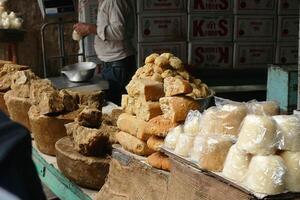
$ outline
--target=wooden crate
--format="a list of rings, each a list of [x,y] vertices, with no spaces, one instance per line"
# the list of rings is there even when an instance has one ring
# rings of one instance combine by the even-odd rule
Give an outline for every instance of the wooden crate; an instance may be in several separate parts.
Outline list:
[[[168,200],[192,199],[211,200],[254,200],[258,199],[271,200],[300,200],[300,193],[286,193],[284,194],[267,196],[263,198],[258,198],[249,192],[233,183],[232,183],[221,177],[209,172],[202,171],[178,159],[171,157],[172,167],[171,174],[169,182],[168,195]]]

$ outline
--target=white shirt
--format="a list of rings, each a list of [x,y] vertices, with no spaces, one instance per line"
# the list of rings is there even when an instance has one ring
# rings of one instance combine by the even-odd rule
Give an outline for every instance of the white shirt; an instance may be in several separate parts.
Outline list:
[[[131,40],[133,36],[134,32],[134,11],[130,2],[130,0],[99,0],[98,12],[97,21],[97,34],[95,38],[95,50],[99,59],[105,62],[110,62],[120,60],[125,58],[134,54],[134,49]]]

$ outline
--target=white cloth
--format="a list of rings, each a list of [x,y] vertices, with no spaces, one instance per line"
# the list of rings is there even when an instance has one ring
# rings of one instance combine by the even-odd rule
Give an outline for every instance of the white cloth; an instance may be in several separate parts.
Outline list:
[[[95,50],[99,59],[105,62],[110,62],[120,60],[125,58],[134,54],[134,49],[131,40],[133,38],[134,30],[134,11],[130,2],[130,0],[99,0],[98,12],[97,21],[97,34],[95,38]]]

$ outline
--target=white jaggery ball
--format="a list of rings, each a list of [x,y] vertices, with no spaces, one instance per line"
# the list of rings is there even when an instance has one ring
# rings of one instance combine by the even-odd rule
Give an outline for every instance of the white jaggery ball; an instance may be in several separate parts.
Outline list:
[[[176,146],[179,135],[183,133],[183,129],[182,126],[178,126],[176,127],[170,131],[166,137],[164,142],[164,146],[170,149],[174,150]]]
[[[192,161],[197,162],[199,167],[206,170],[218,172],[222,171],[227,154],[230,148],[233,144],[233,137],[232,137],[225,135],[198,135],[195,139],[193,147],[191,152],[191,156],[190,157]]]
[[[278,115],[279,113],[279,104],[274,101],[267,101],[263,102],[252,102],[248,104],[249,112],[250,114],[261,115],[266,115],[271,116]]]
[[[184,157],[188,157],[193,146],[194,139],[195,138],[184,134],[180,134],[178,137],[174,153]]]
[[[223,175],[226,177],[235,181],[242,182],[248,170],[249,164],[251,159],[251,155],[243,152],[238,149],[237,149],[236,145],[233,145],[230,149],[227,155],[224,166],[223,171]]]
[[[300,192],[300,152],[294,152],[286,151],[282,153],[281,156],[283,159],[287,168],[286,186],[287,190],[294,192]]]
[[[203,115],[201,119],[200,127],[202,135],[203,134],[220,134],[237,135],[239,134],[239,130],[241,123],[246,115],[247,113],[247,108],[245,105],[241,104],[228,104],[226,105],[217,107],[213,107],[207,110]]]
[[[280,156],[271,155],[269,156],[254,156],[251,160],[247,174],[244,181],[244,185],[251,190],[258,193],[266,194],[270,195],[282,193],[285,189],[285,182],[287,171],[286,167],[283,160]]]
[[[277,129],[279,136],[279,149],[283,150],[287,150],[296,152],[300,151],[300,119],[297,117],[293,115],[279,115],[273,117],[277,124]]]
[[[195,136],[199,134],[200,130],[200,126],[201,114],[199,111],[190,111],[185,122],[184,127],[184,133],[191,136]]]
[[[242,124],[239,136],[237,143],[237,148],[247,153],[258,155],[265,155],[274,154],[277,148],[278,138],[276,128],[276,123],[271,117],[267,116],[252,115],[248,115],[244,120],[243,124]]]

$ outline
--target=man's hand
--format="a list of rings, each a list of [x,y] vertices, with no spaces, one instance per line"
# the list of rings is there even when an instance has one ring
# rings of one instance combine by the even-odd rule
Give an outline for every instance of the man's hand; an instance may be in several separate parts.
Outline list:
[[[78,23],[74,25],[73,28],[77,33],[83,37],[91,34],[97,34],[97,29],[96,25],[92,24],[82,23]]]

